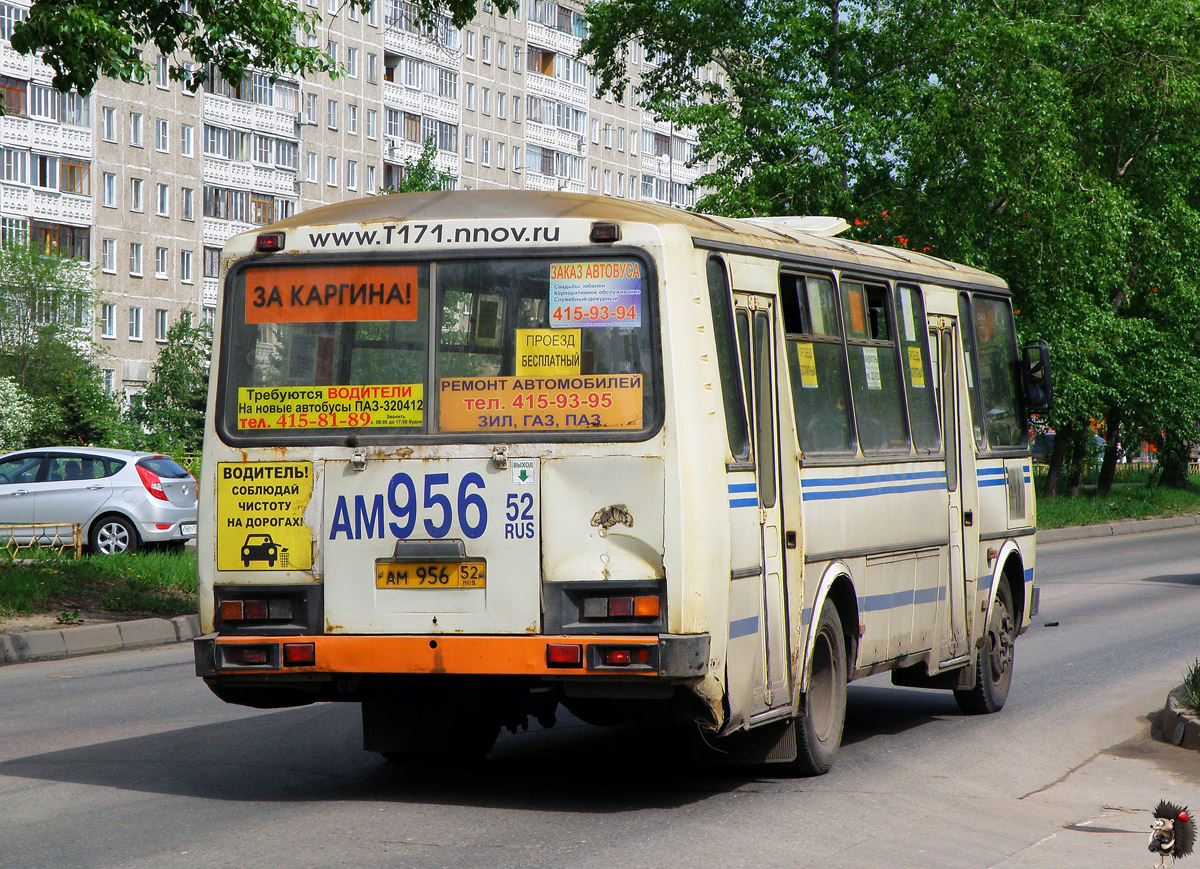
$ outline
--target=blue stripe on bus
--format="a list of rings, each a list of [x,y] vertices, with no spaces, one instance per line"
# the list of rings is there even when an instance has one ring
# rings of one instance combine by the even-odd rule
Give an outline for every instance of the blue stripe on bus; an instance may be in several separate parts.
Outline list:
[[[861,485],[870,483],[889,482],[904,480],[935,479],[945,480],[945,470],[936,471],[903,473],[855,477],[833,478],[821,478],[805,477],[802,484],[807,487],[826,487],[848,485]]]
[[[728,491],[731,493],[748,492],[752,492],[756,491],[756,483],[752,482],[747,483],[734,483],[728,484]]]
[[[894,494],[921,491],[943,490],[945,486],[944,479],[930,483],[880,487],[871,489],[817,492],[804,491],[802,501],[849,499],[889,494]]]
[[[860,599],[860,612],[873,612],[912,605],[917,605],[936,602],[945,598],[945,588],[940,586],[868,596]]]
[[[759,629],[758,627],[759,617],[757,615],[732,621],[729,625],[729,633],[728,638],[731,640],[750,635],[757,634]]]
[[[759,503],[758,499],[755,496],[754,498],[744,499],[731,499],[729,503],[731,508],[750,507],[757,507]]]
[[[999,479],[992,479],[984,480],[982,479],[977,482],[979,488],[1003,486],[1006,485],[1006,479],[1001,478]]]
[[[998,468],[981,468],[977,469],[977,476],[989,476],[998,475],[1003,476],[1006,472],[1002,466]]]

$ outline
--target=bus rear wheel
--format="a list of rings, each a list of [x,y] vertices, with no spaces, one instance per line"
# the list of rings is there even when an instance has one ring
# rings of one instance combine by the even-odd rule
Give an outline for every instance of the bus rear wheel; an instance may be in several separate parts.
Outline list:
[[[808,689],[803,695],[800,714],[796,718],[797,757],[795,763],[796,772],[805,775],[823,775],[831,769],[842,739],[847,701],[847,652],[843,627],[835,605],[827,600],[823,605],[813,644]]]
[[[955,690],[954,695],[960,710],[968,714],[987,714],[999,711],[1005,704],[1011,684],[1017,631],[1011,592],[1007,579],[1002,577],[989,616],[986,633],[979,649],[976,665],[977,673],[974,687],[967,689]]]

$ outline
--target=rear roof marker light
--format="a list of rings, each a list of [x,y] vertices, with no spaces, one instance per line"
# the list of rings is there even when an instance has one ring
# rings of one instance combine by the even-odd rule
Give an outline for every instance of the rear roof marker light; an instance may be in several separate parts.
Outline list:
[[[593,223],[591,227],[589,238],[592,243],[608,243],[620,241],[621,236],[619,224],[603,223]]]
[[[256,239],[255,248],[257,252],[274,252],[283,250],[285,242],[285,232],[271,232],[259,234]]]

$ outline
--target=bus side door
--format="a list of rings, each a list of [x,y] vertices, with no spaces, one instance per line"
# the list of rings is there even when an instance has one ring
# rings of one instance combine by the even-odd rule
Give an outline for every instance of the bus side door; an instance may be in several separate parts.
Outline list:
[[[931,343],[937,350],[939,394],[941,403],[948,510],[949,559],[944,616],[938,620],[941,635],[939,660],[942,665],[956,663],[969,654],[966,616],[966,577],[964,551],[964,524],[974,520],[964,508],[964,464],[969,465],[973,474],[973,462],[963,462],[963,453],[972,451],[971,429],[969,405],[960,393],[965,392],[961,378],[966,368],[958,364],[962,356],[955,319],[939,315],[930,331]]]
[[[750,716],[783,706],[790,707],[788,637],[784,582],[783,523],[779,478],[778,405],[776,354],[776,310],[774,300],[768,297],[735,293],[735,319],[741,368],[747,401],[758,489],[760,542],[762,555],[760,582],[760,618],[761,682],[754,687]]]

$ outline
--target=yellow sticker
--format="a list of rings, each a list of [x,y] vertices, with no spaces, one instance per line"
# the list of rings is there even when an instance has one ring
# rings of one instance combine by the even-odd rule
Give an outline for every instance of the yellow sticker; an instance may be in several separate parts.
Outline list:
[[[423,424],[423,384],[278,387],[238,388],[238,429],[315,429],[373,427],[415,427]]]
[[[510,431],[577,431],[593,429],[640,429],[643,424],[643,374],[610,374],[509,377],[442,378],[439,387],[439,427],[442,432]]]
[[[923,360],[920,346],[910,346],[907,348],[909,364],[911,383],[914,388],[925,388],[925,378]]]
[[[312,564],[312,531],[302,517],[311,497],[313,488],[313,467],[311,462],[262,462],[258,463],[219,463],[217,469],[216,508],[217,540],[217,569],[225,571],[260,570],[309,570]]]
[[[516,354],[515,375],[576,375],[580,374],[581,352],[581,329],[516,329]]]
[[[796,342],[797,358],[802,388],[818,388],[819,384],[813,345],[807,342]]]

